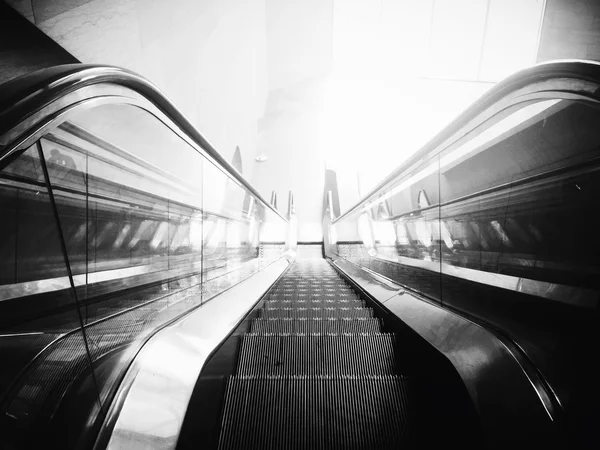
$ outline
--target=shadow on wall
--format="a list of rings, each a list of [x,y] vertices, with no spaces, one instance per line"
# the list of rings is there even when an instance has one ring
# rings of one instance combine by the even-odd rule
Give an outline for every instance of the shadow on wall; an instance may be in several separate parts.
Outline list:
[[[61,64],[70,64],[79,62],[76,58],[35,27],[25,18],[4,3],[0,1],[0,52],[1,56],[0,65],[0,84],[28,73]]]

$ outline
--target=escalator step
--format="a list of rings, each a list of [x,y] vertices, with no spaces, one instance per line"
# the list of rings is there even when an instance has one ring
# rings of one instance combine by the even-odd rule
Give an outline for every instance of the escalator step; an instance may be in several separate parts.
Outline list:
[[[407,380],[401,376],[396,359],[396,335],[382,332],[382,322],[351,287],[323,260],[297,261],[268,295],[256,318],[250,321],[250,329],[241,337],[235,377],[229,377],[225,396],[219,449],[376,449],[398,448],[409,445]]]
[[[356,307],[330,308],[300,308],[302,307],[294,308],[275,308],[265,307],[258,310],[259,317],[264,318],[345,318],[373,318],[373,312],[371,308]]]
[[[288,297],[294,298],[311,297],[316,295],[320,295],[337,298],[341,297],[358,299],[360,297],[348,287],[320,286],[312,286],[308,288],[277,288],[269,294],[269,298]]]
[[[377,318],[337,319],[289,319],[270,318],[268,319],[257,319],[251,322],[250,332],[254,334],[283,334],[302,333],[306,334],[319,333],[332,333],[336,334],[351,333],[364,333],[371,334],[380,333],[381,325],[381,320]]]
[[[320,308],[335,307],[365,307],[365,302],[358,299],[305,299],[301,300],[279,299],[273,299],[266,302],[265,306],[273,308],[280,307],[309,307],[313,308],[316,307]]]
[[[254,378],[232,377],[228,381],[219,450],[242,449],[392,449],[402,448],[410,444],[408,421],[407,382],[403,377],[395,376],[365,378]]]
[[[395,354],[395,334],[349,335],[341,334],[339,335],[295,335],[279,336],[245,335],[242,340],[237,374],[243,376],[311,375],[393,375],[397,373]]]

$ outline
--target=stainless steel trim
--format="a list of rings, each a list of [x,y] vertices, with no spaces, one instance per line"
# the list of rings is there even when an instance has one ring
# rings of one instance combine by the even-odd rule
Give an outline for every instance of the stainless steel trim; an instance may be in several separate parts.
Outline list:
[[[204,155],[230,178],[245,188],[283,220],[288,220],[266,201],[232,165],[204,138],[178,109],[166,97],[158,88],[138,74],[117,67],[73,64],[46,69],[11,81],[2,85],[2,90],[9,99],[0,97],[0,161],[24,146],[24,141],[41,136],[41,128],[48,129],[56,125],[62,112],[79,102],[100,96],[122,97],[123,103],[135,104],[155,115],[159,115],[167,119],[166,125],[189,142],[193,142],[196,150],[201,149]],[[11,91],[17,92],[18,96],[10,97]],[[142,105],[141,98],[147,105]],[[155,111],[150,111],[150,104]]]
[[[599,298],[599,292],[595,290],[576,287],[496,273],[456,266],[438,261],[427,261],[400,256],[394,257],[378,254],[376,258],[391,262],[424,269],[434,272],[484,284],[521,293],[528,294],[571,305],[593,309],[598,308]]]
[[[160,331],[147,342],[128,371],[108,414],[103,432],[110,433],[107,449],[122,449],[141,448],[166,450],[175,449],[188,404],[199,374],[211,353],[230,333],[289,265],[289,260],[282,258],[251,278],[233,287],[202,306],[189,315]]]
[[[598,102],[600,98],[598,87],[600,83],[600,63],[590,61],[570,60],[541,63],[518,72],[497,84],[436,135],[418,151],[371,190],[356,203],[332,222],[336,223],[348,216],[376,197],[379,192],[434,157],[446,148],[473,132],[494,115],[516,104],[535,99],[580,99]]]
[[[562,408],[559,401],[524,354],[509,340],[457,314],[431,302],[408,290],[392,294],[393,284],[389,279],[387,289],[381,289],[381,282],[372,278],[372,274],[352,263],[340,258],[331,262],[343,274],[352,280],[386,309],[419,334],[449,359],[462,379],[479,413],[486,435],[490,442],[519,442],[523,429],[532,434],[549,432],[556,420],[562,420]]]

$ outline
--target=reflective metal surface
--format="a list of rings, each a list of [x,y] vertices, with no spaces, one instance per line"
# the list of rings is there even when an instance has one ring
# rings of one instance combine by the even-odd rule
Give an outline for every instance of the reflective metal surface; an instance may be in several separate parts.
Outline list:
[[[212,325],[233,326],[252,303],[219,295],[241,282],[286,266],[281,255],[297,246],[291,197],[288,220],[267,203],[151,83],[122,69],[92,66],[67,66],[15,80],[0,88],[0,293],[0,428],[8,448],[89,448],[110,408],[109,424],[116,422],[121,405],[127,408],[112,445],[130,442],[174,445],[192,379],[208,353],[229,330]],[[372,292],[452,361],[467,383],[491,434],[497,433],[510,405],[523,411],[521,426],[530,418],[529,433],[547,429],[544,417],[559,418],[562,404],[576,436],[580,417],[593,407],[599,372],[591,361],[596,337],[600,246],[594,237],[600,224],[591,211],[598,209],[600,131],[598,101],[600,66],[580,62],[550,64],[528,69],[498,85],[350,211],[333,221],[332,192],[324,228],[326,253],[368,269],[358,279],[371,279]],[[115,404],[112,400],[134,358],[154,333],[177,322],[192,311],[217,313],[187,323],[195,331],[211,330],[210,345],[174,332],[153,350],[162,361],[140,358],[127,379]],[[156,383],[173,393],[177,409],[162,428],[154,421],[148,435],[144,416],[130,415],[140,404],[129,388],[145,394]],[[171,357],[179,364],[190,354],[172,351],[172,344],[193,350],[198,358],[189,372],[169,372]],[[149,376],[160,365],[167,379]],[[165,420],[165,409],[151,417]]]
[[[591,355],[597,351],[598,308],[600,297],[600,247],[596,236],[600,220],[592,211],[599,209],[600,169],[600,65],[589,61],[548,63],[527,69],[498,84],[350,209],[334,220],[328,212],[323,213],[326,253],[336,260],[342,259],[387,278],[430,301],[498,333],[522,365],[530,364],[546,394],[540,401],[547,406],[548,400],[564,413],[564,426],[575,446],[592,439],[589,425],[596,413],[600,395],[597,381],[600,371]],[[464,330],[467,341],[470,331]]]
[[[239,174],[227,164],[221,165],[221,157],[154,87],[136,75],[113,68],[73,66],[18,79],[0,88],[1,143],[0,163],[0,231],[4,238],[0,246],[0,358],[5,362],[0,369],[0,427],[5,445],[11,448],[39,447],[88,448],[94,441],[123,376],[138,351],[156,331],[197,308],[213,303],[219,294],[275,263],[296,240],[286,218],[266,204]]]
[[[344,272],[347,276],[367,290],[370,296],[383,303],[393,297],[404,291],[403,287],[387,279],[376,273],[347,262],[339,258],[333,260],[333,264]]]
[[[156,334],[145,346],[126,375],[108,417],[108,423],[114,426],[107,449],[175,449],[188,403],[200,372],[208,357],[236,326],[254,305],[286,269],[290,261],[283,259],[273,264],[255,276],[221,294],[211,302]]]
[[[554,423],[562,420],[562,410],[554,397],[540,378],[534,366],[524,358],[511,342],[492,332],[405,289],[388,281],[388,290],[382,290],[380,280],[372,273],[342,259],[338,259],[333,263],[339,270],[404,323],[410,327],[451,361],[465,384],[479,414],[487,439],[492,447],[500,443],[520,445],[523,435],[546,437],[555,433]]]

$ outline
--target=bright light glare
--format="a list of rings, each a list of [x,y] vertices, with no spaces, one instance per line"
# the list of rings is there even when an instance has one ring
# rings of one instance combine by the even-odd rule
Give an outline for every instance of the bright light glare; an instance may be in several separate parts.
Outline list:
[[[430,226],[430,224],[424,221],[420,221],[416,223],[417,236],[419,240],[424,246],[429,247],[431,246],[433,239],[432,232]]]
[[[512,72],[534,63],[544,1],[536,0],[410,0],[376,2],[364,0],[335,0],[333,7],[333,72],[325,87],[324,101],[319,119],[319,146],[326,159],[326,167],[336,171],[342,213],[353,205],[382,179],[414,153],[496,82]],[[506,27],[506,17],[519,26]]]
[[[449,249],[453,249],[454,247],[454,243],[451,235],[447,225],[444,221],[441,221],[441,224],[442,238]]]
[[[217,248],[222,239],[224,235],[224,228],[226,225],[222,219],[217,219],[213,221],[204,221],[204,238],[206,242],[206,247],[212,249]]]
[[[256,231],[257,229],[256,224],[257,226],[257,222],[255,219],[251,219],[249,223],[248,234],[248,242],[252,243],[252,245],[254,245],[256,240],[257,235]]]
[[[327,168],[336,171],[340,197],[340,205],[342,212],[358,201],[357,178],[360,179],[360,194],[363,195],[420,148],[442,128],[487,89],[489,85],[471,85],[425,80],[414,80],[407,82],[376,80],[351,80],[340,75],[329,79],[325,86],[323,104],[319,118],[318,145],[325,157]]]
[[[228,248],[237,248],[241,246],[241,224],[237,222],[231,222],[227,225],[227,229],[226,242]]]
[[[361,240],[366,248],[370,256],[375,256],[376,252],[374,244],[373,235],[371,226],[371,222],[369,218],[367,213],[362,213],[358,220],[358,232]]]
[[[152,249],[157,249],[161,243],[165,238],[167,234],[168,228],[168,223],[166,222],[161,222],[157,228],[151,241],[150,245]]]
[[[194,214],[190,220],[190,224],[189,237],[191,246],[194,250],[198,250],[202,248],[204,238],[203,231],[202,214]]]
[[[377,241],[384,245],[393,245],[396,241],[396,233],[395,235],[394,225],[392,221],[374,221],[372,224],[375,237],[376,241]]]
[[[337,226],[333,224],[329,227],[330,239],[330,244],[337,244],[338,240]]]
[[[263,223],[260,232],[260,242],[265,242],[269,243],[278,242],[285,242],[285,222],[276,222],[278,223],[270,222]]]

